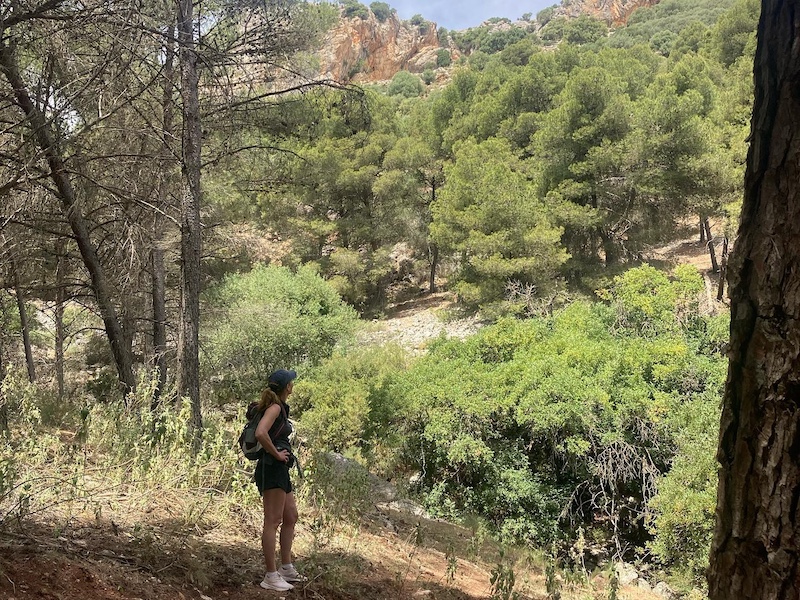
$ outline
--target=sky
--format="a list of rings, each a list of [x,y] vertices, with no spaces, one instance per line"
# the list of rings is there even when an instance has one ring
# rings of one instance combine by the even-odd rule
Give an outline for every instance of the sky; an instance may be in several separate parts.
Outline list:
[[[416,14],[420,14],[427,20],[435,22],[438,26],[456,30],[464,29],[477,26],[490,17],[507,17],[514,21],[529,11],[534,17],[541,9],[559,3],[555,0],[386,0],[387,4],[396,9],[400,19],[407,19]],[[367,5],[371,2],[362,0]]]

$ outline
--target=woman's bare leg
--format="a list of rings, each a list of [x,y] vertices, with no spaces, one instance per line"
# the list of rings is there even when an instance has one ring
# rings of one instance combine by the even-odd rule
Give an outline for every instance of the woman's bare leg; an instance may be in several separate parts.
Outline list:
[[[265,490],[262,497],[264,516],[264,521],[262,535],[262,548],[267,572],[274,572],[277,570],[276,565],[276,536],[278,528],[281,524],[285,510],[287,495],[284,490],[278,488]],[[281,527],[281,546],[283,546],[283,527]]]
[[[288,564],[292,563],[292,548],[295,531],[295,525],[298,519],[298,512],[295,499],[293,493],[286,494],[282,517],[282,523],[280,533],[280,551],[282,564]]]

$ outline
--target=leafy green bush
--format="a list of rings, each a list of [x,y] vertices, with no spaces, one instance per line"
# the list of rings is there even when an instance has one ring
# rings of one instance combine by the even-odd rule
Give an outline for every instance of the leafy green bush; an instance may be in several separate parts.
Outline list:
[[[348,18],[358,18],[365,20],[369,18],[369,9],[364,5],[356,0],[342,0],[342,5],[344,8],[344,16]]]
[[[401,96],[405,98],[414,98],[419,96],[424,90],[424,86],[419,77],[407,71],[399,71],[392,79],[387,89],[389,96]]]
[[[352,332],[356,323],[356,313],[345,304],[330,285],[319,277],[311,268],[302,267],[295,274],[283,267],[259,267],[248,273],[230,276],[206,293],[203,327],[203,354],[202,368],[204,380],[209,381],[217,392],[239,398],[248,398],[258,394],[263,387],[270,372],[276,368],[317,362],[331,354],[337,343]]]
[[[659,494],[662,477],[674,464],[685,470],[676,472],[676,479],[695,467],[701,506],[705,511],[708,460],[713,460],[714,426],[726,362],[718,353],[698,353],[700,337],[708,336],[708,327],[685,327],[683,312],[696,289],[694,278],[686,271],[661,280],[647,266],[625,275],[609,294],[609,304],[576,302],[550,317],[524,321],[504,320],[463,341],[440,340],[402,375],[386,378],[379,401],[387,405],[381,427],[403,445],[403,470],[420,471],[429,509],[440,514],[483,514],[506,539],[541,544],[586,523],[595,540],[613,536],[619,544],[641,547],[654,534],[653,548],[659,553],[685,524],[662,516],[678,498],[670,495],[671,479],[664,480],[663,496]],[[680,545],[680,551],[699,554],[705,539],[699,530],[697,538]],[[643,321],[662,333],[657,336],[641,337]],[[619,318],[620,307],[642,318]],[[640,515],[650,515],[655,521],[644,521]],[[658,280],[664,287],[649,287]]]
[[[440,48],[436,54],[436,67],[438,68],[450,66],[452,61],[450,51],[444,48]]]
[[[370,466],[383,472],[389,472],[399,460],[397,453],[403,448],[403,442],[394,426],[394,418],[403,412],[397,398],[389,395],[390,383],[408,367],[409,358],[400,347],[388,345],[378,349],[362,348],[336,354],[311,371],[296,390],[293,399],[293,406],[297,414],[301,416],[301,433],[313,449],[321,451],[334,451],[358,456],[367,462]]]
[[[391,7],[387,3],[379,1],[375,1],[370,4],[370,9],[376,17],[378,21],[382,23],[386,21],[391,15],[393,11]]]

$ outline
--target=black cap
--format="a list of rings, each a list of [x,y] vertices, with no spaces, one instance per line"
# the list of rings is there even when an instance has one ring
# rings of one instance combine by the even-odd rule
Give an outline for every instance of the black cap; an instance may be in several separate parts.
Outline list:
[[[297,372],[293,370],[279,369],[274,372],[270,375],[268,380],[271,388],[278,393],[282,392],[297,376]]]

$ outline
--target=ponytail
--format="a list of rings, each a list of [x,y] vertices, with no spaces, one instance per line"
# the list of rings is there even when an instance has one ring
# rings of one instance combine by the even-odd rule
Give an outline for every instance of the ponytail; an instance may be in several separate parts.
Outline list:
[[[281,402],[277,394],[273,388],[274,384],[270,383],[267,388],[262,391],[260,399],[258,406],[258,411],[263,411],[267,409],[271,405]]]

